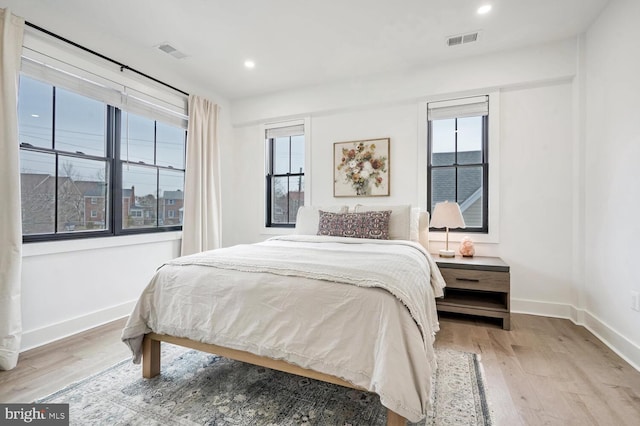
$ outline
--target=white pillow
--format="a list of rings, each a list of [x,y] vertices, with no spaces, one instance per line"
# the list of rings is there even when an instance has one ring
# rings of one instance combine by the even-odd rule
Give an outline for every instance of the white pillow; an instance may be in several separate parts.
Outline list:
[[[321,207],[311,206],[304,206],[300,207],[297,213],[295,230],[295,234],[304,235],[317,235],[319,222],[319,210],[335,213],[348,213],[348,206],[344,205],[345,206],[325,206]]]
[[[391,210],[391,214],[389,222],[389,239],[393,240],[396,239],[409,240],[411,236],[411,205],[390,205],[386,206],[382,205],[373,206],[357,205],[354,208],[355,212],[380,211]]]

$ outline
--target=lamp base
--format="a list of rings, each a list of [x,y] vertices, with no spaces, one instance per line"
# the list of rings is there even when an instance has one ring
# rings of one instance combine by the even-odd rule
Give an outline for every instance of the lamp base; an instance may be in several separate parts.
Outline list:
[[[439,255],[440,257],[451,258],[455,257],[455,251],[453,250],[445,250],[443,249],[439,251]]]

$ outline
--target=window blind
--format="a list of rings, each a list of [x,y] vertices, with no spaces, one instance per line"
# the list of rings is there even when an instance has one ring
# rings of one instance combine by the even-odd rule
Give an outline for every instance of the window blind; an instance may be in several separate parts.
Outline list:
[[[63,88],[106,103],[131,113],[143,116],[182,128],[187,128],[188,115],[187,110],[188,98],[183,94],[172,94],[163,99],[148,93],[141,89],[141,83],[137,83],[135,88],[74,65],[56,59],[25,47],[23,51],[21,72],[28,76],[52,85]]]
[[[267,128],[265,131],[265,135],[267,139],[282,137],[288,137],[295,136],[304,135],[304,124],[299,124],[297,125],[279,127]]]
[[[452,100],[428,103],[428,121],[434,120],[469,117],[476,116],[486,116],[489,112],[488,96],[485,95],[481,96],[465,98]]]

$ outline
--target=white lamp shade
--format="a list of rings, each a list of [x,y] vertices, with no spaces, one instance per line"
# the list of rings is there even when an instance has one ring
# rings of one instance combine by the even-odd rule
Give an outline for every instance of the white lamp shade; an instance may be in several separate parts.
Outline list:
[[[436,204],[431,215],[431,219],[430,226],[434,228],[465,228],[466,226],[458,203],[445,201]]]

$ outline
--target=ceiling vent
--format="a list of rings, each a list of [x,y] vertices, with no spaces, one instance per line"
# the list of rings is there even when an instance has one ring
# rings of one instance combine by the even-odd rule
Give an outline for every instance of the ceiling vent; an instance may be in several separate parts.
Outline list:
[[[446,42],[449,47],[475,42],[479,40],[480,31],[477,31],[469,33],[451,36],[447,38]]]
[[[188,56],[171,45],[167,43],[163,43],[155,47],[160,50],[172,56],[177,59],[182,59]]]

